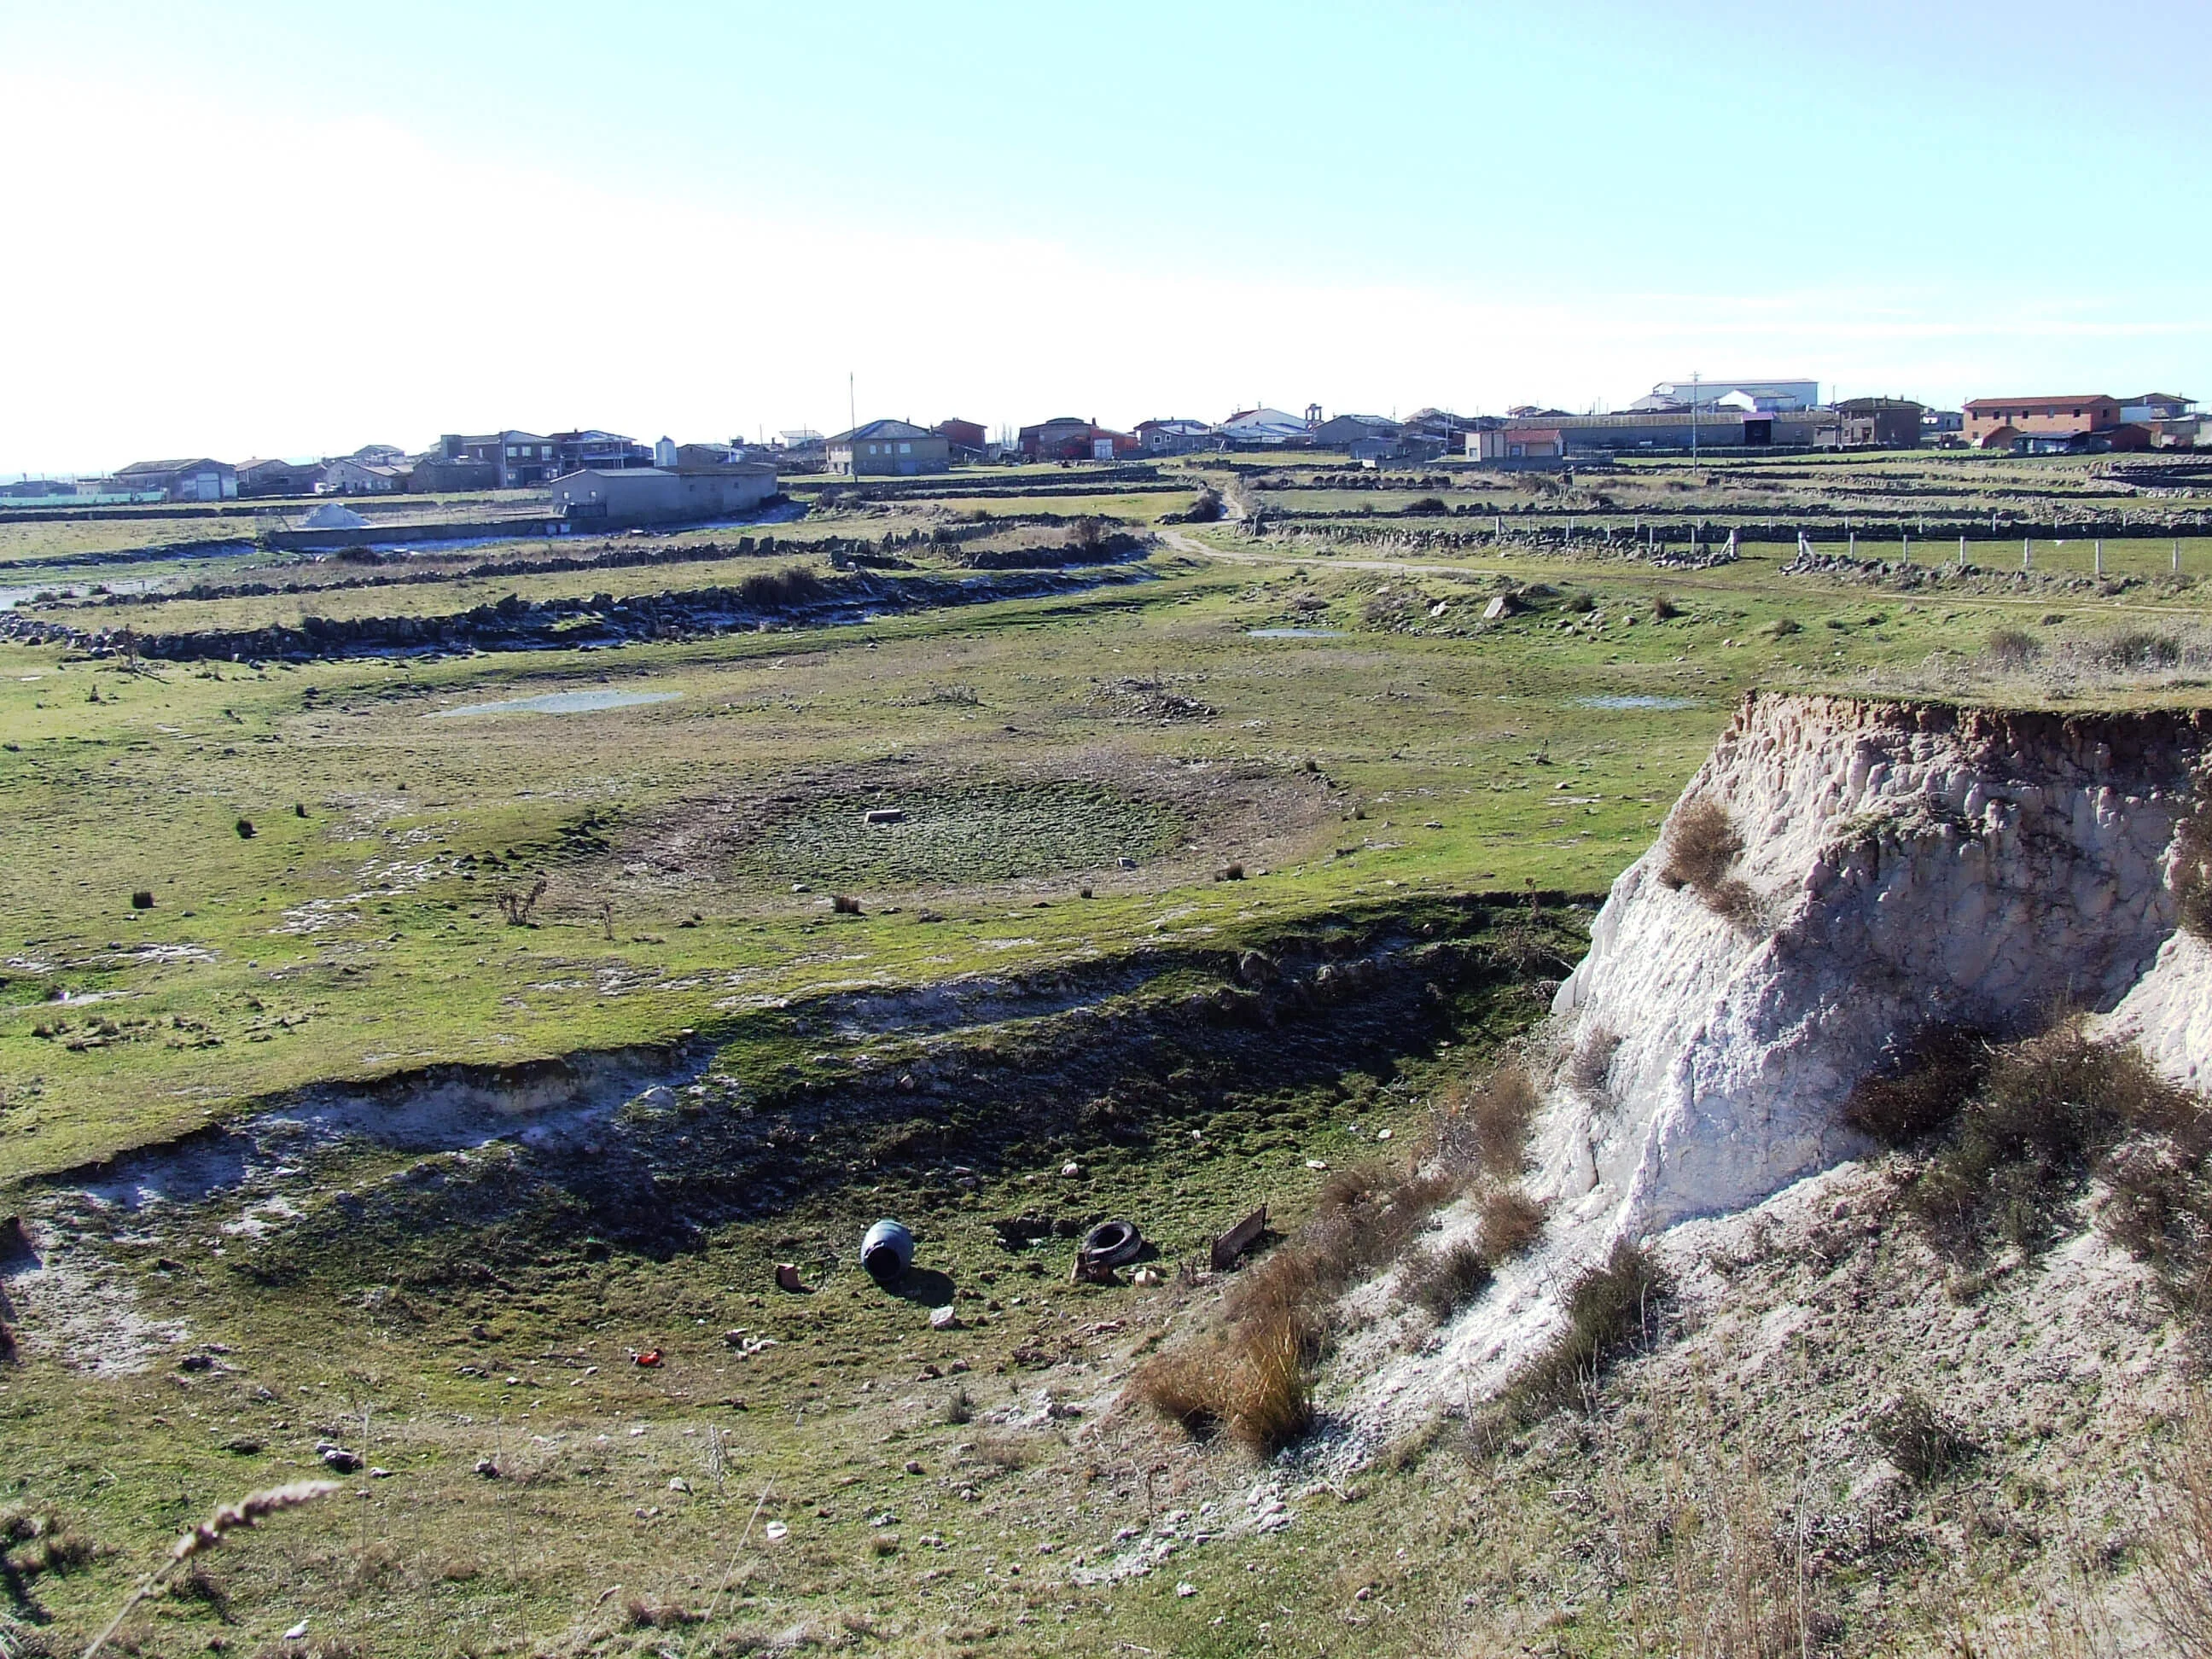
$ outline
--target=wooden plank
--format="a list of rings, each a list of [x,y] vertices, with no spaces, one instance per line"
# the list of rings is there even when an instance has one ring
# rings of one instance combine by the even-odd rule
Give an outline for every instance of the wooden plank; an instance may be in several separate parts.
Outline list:
[[[1266,1231],[1268,1217],[1267,1207],[1263,1204],[1213,1241],[1211,1252],[1211,1267],[1218,1272],[1230,1267]]]

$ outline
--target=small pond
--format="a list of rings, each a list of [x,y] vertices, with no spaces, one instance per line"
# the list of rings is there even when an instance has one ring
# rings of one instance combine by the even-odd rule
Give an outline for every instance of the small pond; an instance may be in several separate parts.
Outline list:
[[[560,714],[593,711],[678,700],[681,692],[641,692],[610,690],[547,693],[532,696],[466,705],[435,711],[425,718],[441,718],[492,714],[520,713]]]
[[[1699,707],[1699,700],[1687,697],[1647,695],[1603,695],[1583,696],[1573,700],[1577,706],[1613,710],[1642,709],[1677,710]]]
[[[1272,627],[1247,629],[1247,636],[1255,638],[1282,639],[1345,638],[1343,630],[1296,627]]]

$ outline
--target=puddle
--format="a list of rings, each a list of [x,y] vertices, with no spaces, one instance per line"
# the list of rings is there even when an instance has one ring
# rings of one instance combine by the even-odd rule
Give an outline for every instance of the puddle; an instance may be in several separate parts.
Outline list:
[[[516,713],[559,714],[597,711],[629,706],[659,703],[679,699],[683,694],[676,692],[643,692],[607,690],[548,693],[529,697],[467,705],[436,711],[424,718],[442,718],[491,714]]]
[[[1247,637],[1274,639],[1311,639],[1346,637],[1343,630],[1296,627],[1273,627],[1246,629]]]
[[[0,586],[0,611],[10,610],[43,595],[65,599],[82,599],[91,596],[96,586],[105,592],[120,596],[150,592],[163,587],[172,578],[161,576],[147,578],[60,580],[29,586]]]
[[[1572,700],[1577,706],[1612,710],[1641,709],[1678,710],[1700,707],[1699,700],[1694,698],[1647,695],[1607,695],[1583,696]]]

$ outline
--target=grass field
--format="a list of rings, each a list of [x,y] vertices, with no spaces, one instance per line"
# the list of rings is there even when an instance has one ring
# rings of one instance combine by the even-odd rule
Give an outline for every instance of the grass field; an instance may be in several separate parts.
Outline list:
[[[1057,597],[566,650],[272,662],[140,662],[57,646],[0,647],[0,1214],[25,1211],[45,1267],[1,1279],[25,1352],[0,1375],[0,1497],[90,1549],[16,1576],[9,1618],[57,1650],[80,1644],[174,1532],[249,1486],[324,1472],[319,1442],[359,1455],[336,1496],[233,1540],[125,1628],[138,1653],[267,1650],[302,1618],[319,1653],[732,1652],[809,1644],[915,1653],[1179,1652],[1431,1651],[1464,1620],[1439,1515],[1497,1500],[1476,1469],[1333,1486],[1311,1462],[1253,1467],[1116,1404],[1127,1369],[1213,1301],[1171,1270],[1256,1202],[1295,1218],[1328,1170],[1385,1152],[1429,1093],[1537,1018],[1605,886],[1638,854],[1747,690],[1820,685],[1876,690],[1939,669],[1970,683],[1995,627],[2080,648],[2123,629],[2200,637],[2195,584],[2166,581],[2164,544],[2108,542],[2106,587],[2054,580],[1919,592],[1779,574],[1786,546],[1698,572],[1510,549],[1435,554],[1329,539],[1366,496],[1285,489],[1345,514],[1256,538],[1236,525],[1179,528],[1151,547],[1139,582]],[[627,596],[725,582],[804,555],[26,614],[169,633],[319,616],[447,615],[501,597]],[[1608,483],[1697,505],[1743,496],[1767,468],[1887,483],[1894,510],[2003,486],[2089,496],[2087,471],[1955,459],[1777,459]],[[1143,532],[1187,495],[1021,495],[1048,468],[941,501],[850,502],[774,529],[779,541],[927,533],[975,513],[1106,514]],[[1068,1224],[1139,1216],[1170,1279],[1155,1287],[1069,1285]],[[917,1225],[924,1273],[896,1296],[854,1265],[859,1231],[880,1213]],[[2042,688],[2083,701],[2202,698],[2186,653],[2150,676]],[[9,526],[1,557],[37,563],[88,550],[82,526]],[[577,691],[641,699],[568,713],[473,708]],[[531,1091],[557,1074],[580,1117],[532,1117]],[[813,1294],[775,1290],[775,1263],[798,1265]],[[2087,572],[2072,538],[2038,571]],[[1036,1245],[991,1224],[1042,1218]]]

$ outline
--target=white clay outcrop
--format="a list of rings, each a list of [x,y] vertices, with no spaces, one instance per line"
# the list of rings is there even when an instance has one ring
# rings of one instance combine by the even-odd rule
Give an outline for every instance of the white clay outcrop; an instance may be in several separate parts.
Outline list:
[[[1505,1265],[1490,1291],[1416,1356],[1374,1355],[1349,1404],[1368,1443],[1420,1407],[1493,1389],[1557,1322],[1559,1286],[1614,1242],[1753,1208],[1798,1182],[1871,1150],[1838,1115],[1850,1089],[1924,1024],[1940,1020],[2000,1033],[2033,1028],[2062,1006],[2088,1009],[2180,1080],[2212,1085],[2212,947],[2180,933],[2167,872],[2179,817],[2190,807],[2198,763],[2212,751],[2212,714],[2167,711],[2104,714],[2007,712],[1831,697],[1751,696],[1674,809],[1710,799],[1729,809],[1743,847],[1729,873],[1758,896],[1756,921],[1726,920],[1691,889],[1663,882],[1664,839],[1618,878],[1594,924],[1590,951],[1559,989],[1553,1009],[1585,1060],[1563,1067],[1534,1127],[1528,1186],[1550,1208],[1546,1238],[1531,1256]]]
[[[1540,1131],[1540,1190],[1565,1231],[1633,1235],[1752,1206],[1796,1179],[1866,1150],[1838,1121],[1843,1099],[1893,1044],[1933,1020],[2016,1031],[2069,1005],[2103,1013],[2136,1000],[2132,1020],[2154,1053],[2206,1054],[2212,974],[2194,943],[2168,954],[2197,969],[2172,968],[2165,995],[2142,995],[2177,921],[2166,865],[2208,726],[2185,713],[2065,716],[1809,697],[1751,697],[1682,799],[1717,800],[1731,812],[1745,846],[1733,872],[1760,896],[1765,917],[1748,929],[1718,916],[1693,890],[1662,883],[1662,842],[1619,878],[1593,928],[1592,949],[1557,994],[1554,1013],[1574,1015],[1580,1042],[1619,1040],[1602,1091],[1555,1096]]]

